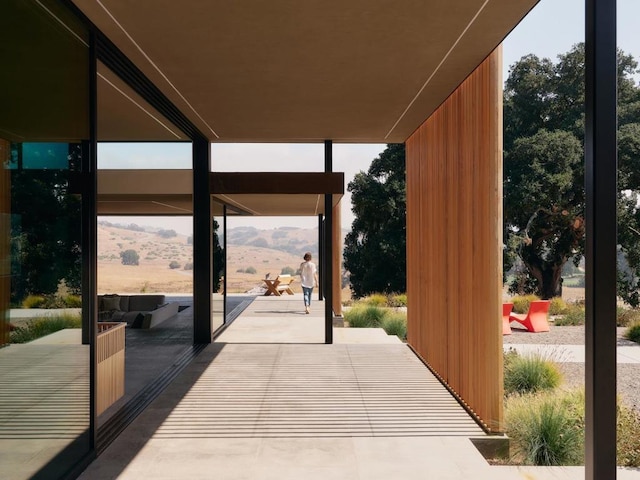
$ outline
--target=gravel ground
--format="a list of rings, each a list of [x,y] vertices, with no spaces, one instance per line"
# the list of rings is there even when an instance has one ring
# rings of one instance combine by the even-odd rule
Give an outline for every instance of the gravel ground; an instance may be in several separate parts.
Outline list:
[[[503,336],[504,345],[513,344],[577,345],[584,345],[584,326],[552,326],[550,332],[532,333],[512,327],[513,334]],[[624,403],[640,412],[640,364],[618,364],[617,371],[617,391]],[[565,385],[570,387],[584,385],[585,372],[584,363],[558,363],[564,376]],[[617,328],[618,338],[617,342],[618,346],[631,346],[637,344],[621,337],[626,328]]]

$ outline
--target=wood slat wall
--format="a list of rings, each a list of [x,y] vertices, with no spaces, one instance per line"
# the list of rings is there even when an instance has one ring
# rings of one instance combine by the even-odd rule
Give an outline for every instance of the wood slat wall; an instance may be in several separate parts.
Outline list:
[[[502,398],[503,394],[501,314],[502,296],[502,110],[501,47],[497,48],[457,89],[406,142],[407,178],[407,260],[408,342],[414,349],[491,431],[500,432],[503,428]]]
[[[97,374],[96,385],[97,389],[96,402],[98,416],[117,400],[124,395],[125,381],[125,323],[111,322],[103,322],[98,324],[99,331],[96,344],[97,366]]]
[[[10,223],[11,201],[11,189],[10,187],[11,171],[4,166],[8,164],[10,153],[10,145],[8,141],[0,139],[0,347],[9,344],[9,314],[11,281],[10,260]]]

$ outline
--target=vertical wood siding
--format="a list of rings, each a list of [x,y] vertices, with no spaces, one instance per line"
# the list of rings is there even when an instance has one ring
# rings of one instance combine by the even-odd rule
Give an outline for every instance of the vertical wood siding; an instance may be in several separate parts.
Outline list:
[[[102,413],[117,400],[124,395],[125,381],[125,323],[109,322],[100,322],[98,326],[98,332],[96,344],[97,368],[97,380],[96,408],[98,416]]]
[[[408,342],[412,347],[490,430],[498,432],[503,430],[502,398],[503,394],[501,310],[502,300],[502,110],[501,47],[497,48],[457,89],[406,142],[407,174],[407,258]]]
[[[4,166],[8,164],[10,152],[10,145],[8,141],[0,139],[0,347],[9,344],[9,313],[11,280],[10,273],[10,215],[11,207],[10,170]]]

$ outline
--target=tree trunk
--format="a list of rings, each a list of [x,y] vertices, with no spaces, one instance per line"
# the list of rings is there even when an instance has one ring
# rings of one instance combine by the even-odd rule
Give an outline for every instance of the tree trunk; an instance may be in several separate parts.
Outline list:
[[[537,286],[538,286],[536,294],[542,299],[549,299],[562,296],[562,271],[565,261],[560,264],[551,264],[537,265],[529,263],[526,264],[531,274],[537,281]]]

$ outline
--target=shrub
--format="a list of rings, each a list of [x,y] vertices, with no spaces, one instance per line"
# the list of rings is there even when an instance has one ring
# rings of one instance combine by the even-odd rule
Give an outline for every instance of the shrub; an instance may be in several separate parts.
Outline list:
[[[617,310],[616,322],[617,326],[621,327],[625,327],[629,326],[633,324],[640,323],[640,310],[636,309],[627,309],[623,307],[618,307]]]
[[[82,300],[80,296],[71,294],[70,294],[63,296],[63,300],[67,308],[78,308],[82,307]]]
[[[120,252],[121,262],[124,265],[139,265],[139,256],[136,251],[132,249],[128,249]]]
[[[531,294],[532,295],[519,295],[512,298],[511,301],[513,304],[513,311],[516,313],[527,313],[531,301],[539,300],[539,297]]]
[[[256,274],[257,272],[257,271],[254,267],[250,266],[245,269],[244,273],[251,274]]]
[[[620,405],[617,412],[617,465],[628,467],[636,467],[640,466],[640,444],[638,439],[640,438],[640,416],[637,411]]]
[[[405,294],[390,294],[387,299],[387,302],[388,306],[393,307],[406,307],[407,305],[407,295]]]
[[[183,269],[186,270],[193,270],[193,262],[188,262],[184,265]]]
[[[394,335],[398,336],[402,341],[406,340],[407,332],[407,322],[406,315],[402,313],[398,312],[389,312],[382,318],[382,327],[388,335]]]
[[[549,466],[568,465],[580,465],[583,461],[584,396],[573,391],[559,394],[515,395],[506,399],[505,410],[506,432],[511,441],[512,460],[518,463]]]
[[[45,301],[45,297],[38,295],[29,295],[23,300],[22,304],[23,308],[43,308]]]
[[[378,293],[374,293],[362,299],[362,302],[367,305],[378,306],[387,306],[387,296],[383,294]]]
[[[512,354],[504,356],[504,386],[505,394],[511,394],[518,393],[520,394],[552,389],[556,387],[560,384],[561,376],[559,369],[555,363],[539,354],[523,355]]]
[[[371,328],[380,327],[386,312],[382,309],[376,306],[371,305],[367,306],[357,305],[344,313],[344,319],[348,322],[350,327],[357,328]]]
[[[555,297],[551,299],[549,307],[549,315],[557,315],[562,314],[566,310],[567,306],[566,302],[560,297]]]
[[[569,304],[565,310],[563,315],[559,317],[554,320],[554,324],[558,326],[571,326],[584,325],[585,321],[585,311],[584,306],[577,304]]]
[[[236,270],[236,273],[243,273],[246,271],[242,268],[240,268]]]
[[[169,267],[171,269],[177,269],[181,267],[181,264],[178,262],[174,260],[170,262]]]
[[[624,336],[627,339],[637,343],[640,343],[640,322],[639,322],[629,326],[627,330],[625,331]]]
[[[25,343],[66,328],[81,328],[81,317],[76,314],[63,314],[59,315],[42,317],[29,321],[25,327],[19,327],[10,333],[10,339],[11,343]]]
[[[295,270],[291,267],[287,266],[281,269],[281,274],[284,275],[294,275],[296,274],[296,270]]]

